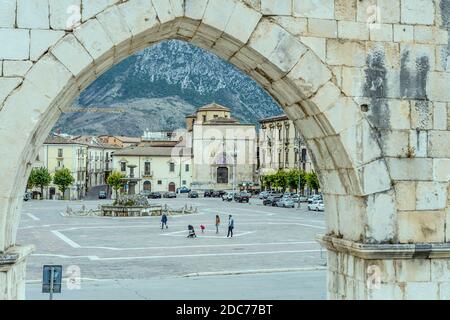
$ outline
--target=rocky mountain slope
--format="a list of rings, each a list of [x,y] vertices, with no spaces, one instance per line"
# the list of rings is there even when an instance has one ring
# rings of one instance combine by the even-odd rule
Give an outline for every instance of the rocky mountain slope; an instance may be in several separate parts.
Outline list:
[[[70,134],[88,134],[141,135],[146,128],[156,131],[174,130],[184,126],[184,117],[194,112],[196,108],[215,101],[230,108],[234,116],[243,122],[256,123],[260,118],[276,115],[282,112],[276,103],[257,83],[233,66],[207,51],[181,41],[172,40],[158,44],[132,56],[110,69],[86,89],[74,103],[75,108],[116,108],[122,112],[95,113],[75,112],[64,114],[54,128]]]

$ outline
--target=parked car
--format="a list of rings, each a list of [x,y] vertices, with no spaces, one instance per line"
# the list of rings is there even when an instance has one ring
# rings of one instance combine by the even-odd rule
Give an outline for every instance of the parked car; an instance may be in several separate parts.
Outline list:
[[[182,187],[177,189],[176,192],[179,193],[187,193],[191,192],[191,189],[190,189],[185,186]]]
[[[222,197],[222,200],[225,201],[233,201],[235,194],[235,192],[229,192],[225,193]]]
[[[278,201],[282,198],[281,197],[280,195],[272,195],[265,199],[263,201],[263,205],[268,206],[275,206],[277,201]]]
[[[190,191],[188,194],[188,198],[199,198],[199,196],[198,192],[194,191]]]
[[[242,203],[244,202],[249,203],[249,200],[251,196],[248,192],[244,191],[237,193],[234,196],[234,200],[237,202]]]
[[[289,208],[293,208],[295,207],[295,203],[293,199],[288,197],[285,197],[281,198],[276,202],[276,206],[279,207]]]
[[[212,196],[212,197],[217,198],[219,198],[223,196],[226,192],[223,190],[215,190],[217,191],[213,191]]]
[[[300,198],[301,197],[297,194],[295,194],[291,196],[291,199],[296,203],[298,203]]]
[[[174,192],[167,192],[164,194],[164,198],[176,198],[177,196],[178,195]]]
[[[308,202],[308,197],[304,196],[300,195],[302,196],[299,196],[299,198],[300,202]]]
[[[205,190],[204,193],[204,197],[212,197],[212,195],[214,191],[215,190],[208,189],[210,190]]]
[[[157,192],[151,192],[148,197],[148,198],[153,199],[158,199],[162,198],[162,197],[161,193]]]
[[[24,201],[28,201],[32,199],[32,193],[30,192],[25,192],[24,195],[23,199]]]
[[[151,193],[151,191],[147,190],[142,190],[140,193],[140,195],[144,196],[148,198]]]
[[[308,204],[308,210],[311,211],[324,211],[324,205],[323,201],[319,200],[315,200],[310,204]]]
[[[105,191],[99,191],[98,198],[101,199],[107,199],[107,192]]]
[[[267,191],[262,191],[258,196],[259,199],[267,199],[268,195],[269,197],[269,192]]]
[[[310,197],[309,197],[307,201],[308,201],[309,205],[310,204],[315,201],[323,200],[322,196],[320,195],[314,195]]]

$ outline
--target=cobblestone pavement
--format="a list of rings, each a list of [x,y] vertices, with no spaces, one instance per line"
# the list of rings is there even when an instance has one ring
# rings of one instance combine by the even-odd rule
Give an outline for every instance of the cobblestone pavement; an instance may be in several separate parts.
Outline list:
[[[126,218],[80,217],[65,217],[61,214],[69,206],[74,209],[80,209],[83,204],[89,210],[111,201],[83,201],[75,202],[53,201],[33,201],[24,203],[18,237],[18,244],[35,244],[36,250],[28,261],[27,278],[30,284],[40,284],[43,264],[61,264],[66,271],[72,266],[80,267],[82,282],[104,280],[145,280],[172,277],[177,278],[190,274],[200,275],[211,273],[218,277],[222,274],[292,271],[314,268],[323,268],[326,260],[326,254],[314,240],[315,234],[325,232],[324,213],[308,212],[304,203],[302,209],[291,209],[267,207],[262,206],[261,200],[253,199],[250,204],[227,203],[217,199],[189,199],[183,197],[175,199],[163,199],[155,202],[169,205],[173,208],[180,208],[186,204],[197,206],[200,211],[196,214],[169,218],[169,229],[161,230],[158,217]],[[235,220],[235,238],[226,238],[227,216],[231,213]],[[186,239],[188,224],[195,226],[198,239]],[[220,214],[222,222],[219,234],[215,233],[214,223],[216,214]],[[322,279],[317,288],[325,287],[325,276],[318,276],[313,279]],[[202,235],[199,225],[206,225],[206,231]],[[284,277],[288,276],[290,272],[285,272]]]

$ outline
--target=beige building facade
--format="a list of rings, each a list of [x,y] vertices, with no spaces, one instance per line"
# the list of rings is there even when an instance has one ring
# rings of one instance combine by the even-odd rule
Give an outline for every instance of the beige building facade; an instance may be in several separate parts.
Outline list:
[[[223,106],[214,103],[198,109],[195,115],[189,116],[186,118],[188,134],[191,140],[193,153],[193,167],[192,188],[200,190],[208,189],[225,190],[230,190],[236,188],[241,182],[253,182],[256,178],[256,144],[257,138],[255,125],[249,124],[243,124],[233,118],[229,109]]]
[[[259,159],[259,172],[260,176],[273,173],[279,170],[300,169],[306,172],[313,172],[313,165],[305,144],[299,132],[295,127],[294,123],[285,115],[272,117],[263,119],[259,121],[261,126],[258,139]]]

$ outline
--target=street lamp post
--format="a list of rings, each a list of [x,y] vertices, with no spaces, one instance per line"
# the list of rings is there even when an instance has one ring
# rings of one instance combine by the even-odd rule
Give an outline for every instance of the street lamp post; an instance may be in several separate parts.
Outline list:
[[[237,152],[236,145],[237,139],[235,136],[234,143],[234,148],[233,155],[234,161],[233,178],[233,193],[237,192],[236,191],[236,175],[237,165]]]
[[[301,186],[301,159],[300,161],[301,155],[301,140],[298,138],[296,138],[296,144],[295,148],[297,152],[298,174],[299,172],[298,185],[298,192],[300,192]],[[298,209],[300,209],[300,203],[301,205],[300,196],[298,199]]]

